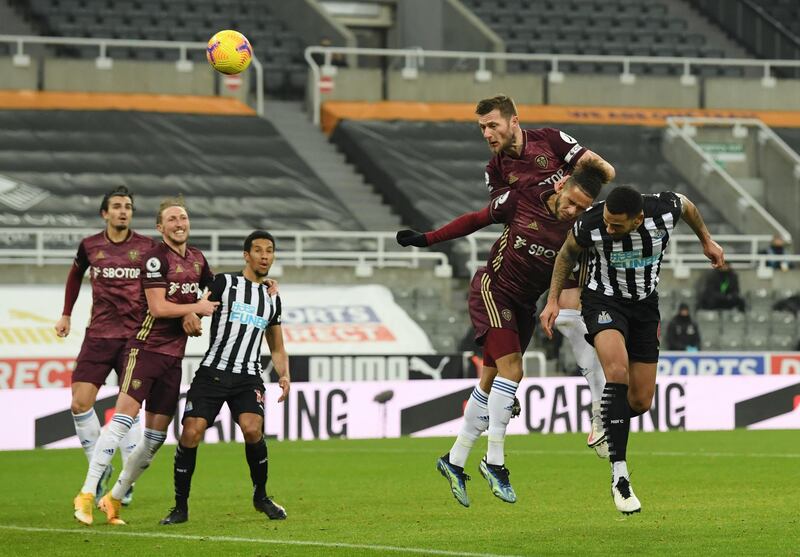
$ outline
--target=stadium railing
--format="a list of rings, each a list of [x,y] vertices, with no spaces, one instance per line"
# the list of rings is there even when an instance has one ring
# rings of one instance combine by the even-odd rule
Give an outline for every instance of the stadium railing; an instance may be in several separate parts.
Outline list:
[[[307,267],[322,266],[352,267],[358,276],[368,276],[373,268],[419,268],[424,264],[433,264],[435,276],[445,278],[452,276],[452,268],[445,253],[415,248],[400,248],[396,245],[395,232],[325,231],[276,231],[272,233],[280,245],[279,258],[271,273],[276,276],[280,275],[283,266]],[[64,229],[0,228],[0,264],[64,265],[72,262],[76,247],[82,238],[97,233],[97,229]],[[192,230],[190,243],[201,248],[211,265],[237,265],[242,263],[241,242],[252,230]],[[143,235],[158,236],[155,230],[139,230]]]
[[[536,61],[550,63],[550,71],[547,77],[550,82],[559,83],[564,81],[564,74],[558,70],[561,62],[617,63],[621,66],[620,80],[622,84],[634,84],[637,76],[631,71],[631,65],[658,66],[683,66],[683,72],[679,78],[681,85],[696,86],[697,76],[691,72],[693,67],[717,67],[760,68],[764,72],[761,82],[764,87],[775,87],[776,79],[772,74],[772,68],[789,68],[800,69],[800,60],[703,58],[656,56],[590,55],[543,53],[539,54],[427,50],[417,47],[410,49],[380,49],[374,48],[309,46],[305,50],[305,58],[312,74],[309,89],[311,93],[313,122],[319,126],[321,122],[321,93],[320,89],[322,77],[335,76],[338,70],[332,63],[333,54],[339,54],[363,57],[394,58],[403,60],[402,76],[407,79],[415,79],[427,58],[477,61],[478,67],[474,75],[477,82],[488,82],[492,80],[492,72],[487,69],[487,61]],[[323,61],[321,66],[313,55],[320,57]]]
[[[155,49],[177,50],[179,56],[176,62],[176,72],[191,72],[193,68],[193,62],[187,58],[187,50],[201,50],[205,51],[208,45],[203,42],[170,41],[127,39],[63,37],[32,36],[0,34],[0,42],[16,45],[16,52],[12,57],[12,63],[19,67],[27,67],[31,64],[30,56],[25,53],[24,48],[26,44],[80,46],[98,46],[98,56],[95,60],[95,65],[98,70],[110,70],[113,66],[113,59],[108,56],[108,48],[119,47],[139,49]],[[251,61],[256,73],[256,111],[259,116],[264,116],[264,72],[262,64],[254,53]]]
[[[714,239],[723,247],[728,261],[741,263],[738,267],[755,267],[760,277],[767,278],[772,277],[772,269],[766,264],[776,260],[800,263],[800,255],[794,254],[775,255],[758,253],[769,246],[772,236],[768,235],[715,235]],[[702,252],[696,236],[692,234],[675,234],[670,237],[668,249],[663,261],[663,267],[672,270],[677,278],[687,277],[691,269],[706,269],[710,266],[708,260]],[[485,263],[492,244],[498,239],[497,233],[478,232],[466,237],[469,247],[469,257],[467,264],[471,273]]]
[[[771,214],[776,214],[796,230],[793,222],[800,211],[800,205],[794,193],[800,179],[800,156],[792,149],[768,126],[756,119],[693,117],[671,117],[666,119],[667,125],[665,151],[670,150],[669,144],[678,138],[683,140],[697,161],[702,161],[701,173],[706,176],[714,172],[720,179],[725,188],[704,188],[706,197],[718,208],[729,214],[738,214],[742,223],[746,223],[747,229],[756,232],[770,231],[783,237],[786,243],[792,244],[792,234]],[[758,144],[774,146],[780,155],[767,163],[761,156],[757,156],[762,176],[771,170],[776,172],[765,196],[765,202],[772,208],[770,212],[745,189],[695,141],[697,128],[709,126],[731,128],[732,137],[745,138],[750,127],[756,130]],[[680,168],[684,170],[690,167],[685,153],[674,151],[673,158],[682,162]],[[769,205],[770,197],[773,202]]]

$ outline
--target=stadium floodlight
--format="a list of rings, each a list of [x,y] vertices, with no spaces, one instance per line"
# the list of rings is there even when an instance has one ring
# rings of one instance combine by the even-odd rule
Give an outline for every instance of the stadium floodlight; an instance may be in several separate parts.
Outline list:
[[[324,58],[323,63],[320,69],[321,71],[321,75],[325,77],[335,77],[338,72],[338,68],[332,64],[332,52],[326,51],[324,54]]]
[[[623,71],[620,76],[620,82],[625,85],[631,85],[635,84],[636,80],[636,76],[630,71],[630,61],[627,59],[623,59]]]
[[[490,82],[492,78],[492,72],[486,69],[486,59],[482,56],[478,61],[478,68],[474,74],[474,78],[476,82],[483,83]]]
[[[373,274],[373,266],[366,263],[362,262],[357,264],[354,269],[356,277],[363,278],[371,277]]]
[[[22,53],[16,53],[12,58],[13,66],[18,67],[29,67],[31,61],[30,56]]]
[[[434,276],[438,278],[451,278],[453,275],[453,271],[452,266],[446,263],[441,263],[434,268]]]
[[[109,70],[113,68],[113,61],[110,57],[104,56],[98,56],[95,60],[96,69],[101,70]]]
[[[764,65],[764,75],[761,80],[762,87],[769,88],[774,88],[777,82],[776,78],[771,75],[770,69],[770,65]]]
[[[690,68],[690,64],[688,61],[684,63],[684,71],[680,78],[681,85],[689,87],[697,85],[697,77],[691,73]]]
[[[179,58],[176,64],[176,70],[179,72],[188,73],[193,71],[193,65],[192,61],[188,59],[185,45],[180,47]]]
[[[737,122],[732,129],[732,134],[734,138],[741,139],[748,137],[749,132],[748,128],[739,122]]]
[[[113,62],[111,58],[107,56],[107,47],[106,43],[102,42],[99,47],[100,50],[99,55],[95,60],[95,65],[97,69],[102,70],[110,70],[113,66]]]

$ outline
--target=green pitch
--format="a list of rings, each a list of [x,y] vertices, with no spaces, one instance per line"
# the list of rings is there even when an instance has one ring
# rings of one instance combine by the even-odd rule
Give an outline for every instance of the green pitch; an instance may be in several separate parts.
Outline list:
[[[375,556],[394,555],[610,555],[800,555],[800,431],[739,431],[706,433],[633,433],[628,454],[633,486],[643,505],[643,513],[625,518],[615,510],[609,492],[609,466],[584,447],[584,435],[516,436],[507,440],[507,463],[519,501],[512,506],[493,497],[477,470],[478,458],[485,450],[485,437],[477,446],[467,466],[472,507],[463,509],[453,498],[445,481],[435,469],[435,459],[449,448],[451,439],[339,440],[320,442],[270,442],[270,494],[288,510],[288,520],[273,523],[253,510],[243,445],[201,445],[190,504],[190,522],[166,528],[157,524],[172,505],[172,446],[165,446],[136,488],[134,503],[121,514],[128,527],[109,527],[98,510],[92,528],[82,527],[72,518],[72,499],[81,485],[87,462],[78,449],[0,453],[0,555],[146,556],[151,555],[275,555]]]

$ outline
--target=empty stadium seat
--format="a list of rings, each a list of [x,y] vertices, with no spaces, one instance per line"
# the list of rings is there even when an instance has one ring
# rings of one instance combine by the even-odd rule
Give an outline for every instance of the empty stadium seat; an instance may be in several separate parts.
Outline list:
[[[195,228],[269,228],[325,230],[360,229],[349,210],[343,206],[281,136],[273,125],[262,118],[103,111],[0,111],[0,174],[43,191],[46,195],[33,206],[17,211],[31,217],[44,214],[72,215],[80,227],[98,225],[97,206],[99,198],[115,185],[125,184],[135,193],[137,210],[145,214],[154,212],[160,199],[167,195],[184,194],[191,210]]]

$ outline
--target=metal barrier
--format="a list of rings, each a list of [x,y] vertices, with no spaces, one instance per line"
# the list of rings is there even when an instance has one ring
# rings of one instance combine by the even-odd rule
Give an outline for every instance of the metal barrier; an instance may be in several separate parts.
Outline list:
[[[478,62],[478,69],[475,73],[476,82],[490,82],[493,74],[486,67],[486,62],[491,60],[548,62],[551,69],[547,76],[550,82],[558,83],[564,81],[564,74],[559,71],[559,63],[565,62],[618,63],[621,69],[620,82],[627,85],[635,83],[635,74],[631,72],[631,64],[639,64],[649,66],[683,66],[683,72],[679,79],[681,84],[694,87],[698,79],[691,71],[692,67],[722,66],[748,68],[759,68],[763,70],[762,85],[766,87],[775,87],[776,79],[772,75],[772,68],[800,68],[800,60],[774,60],[645,56],[511,53],[427,50],[421,48],[403,49],[379,49],[373,48],[308,46],[305,50],[304,56],[312,72],[312,113],[315,126],[320,124],[321,101],[320,88],[321,77],[336,75],[337,69],[331,62],[333,54],[338,54],[385,58],[398,58],[404,60],[403,76],[408,79],[415,79],[426,58],[443,59],[473,60]],[[324,58],[321,67],[314,58],[315,54]]]
[[[176,63],[176,70],[180,72],[190,72],[193,68],[193,62],[187,58],[187,50],[207,50],[207,43],[197,42],[122,39],[100,38],[83,38],[12,35],[0,34],[0,42],[5,43],[15,44],[17,49],[12,58],[13,65],[21,67],[26,67],[30,65],[30,56],[24,53],[24,44],[83,46],[98,46],[98,56],[95,60],[96,68],[100,70],[110,70],[113,66],[113,61],[107,54],[107,48],[112,47],[174,49],[178,50],[179,57]],[[256,73],[256,111],[259,116],[264,116],[264,77],[263,66],[254,53],[251,61]]]
[[[701,172],[705,176],[715,172],[731,190],[734,196],[723,194],[712,198],[717,206],[728,214],[733,216],[738,209],[744,217],[745,211],[755,220],[754,225],[760,226],[762,230],[770,229],[775,233],[781,235],[787,242],[791,242],[791,234],[721,166],[715,163],[711,155],[702,149],[693,138],[694,130],[693,126],[724,123],[735,126],[740,126],[761,124],[761,131],[769,129],[756,119],[737,119],[699,118],[671,117],[666,119],[667,127],[666,136],[667,142],[671,142],[678,138],[683,139],[686,145],[694,152],[697,159],[703,161]],[[789,148],[781,141],[782,146]]]
[[[442,278],[452,276],[452,269],[446,254],[417,248],[400,248],[396,245],[395,232],[307,231],[274,231],[273,235],[279,247],[277,262],[272,274],[279,275],[281,266],[307,267],[324,266],[353,267],[357,273],[368,275],[372,267],[383,268],[417,268],[426,263],[433,264],[436,275]],[[60,229],[0,228],[0,264],[34,264],[39,266],[72,263],[78,244],[82,238],[97,233],[97,229]],[[211,265],[234,265],[242,263],[241,242],[252,230],[191,230],[191,244],[200,246]],[[140,233],[155,237],[160,236],[156,230],[136,230]]]

